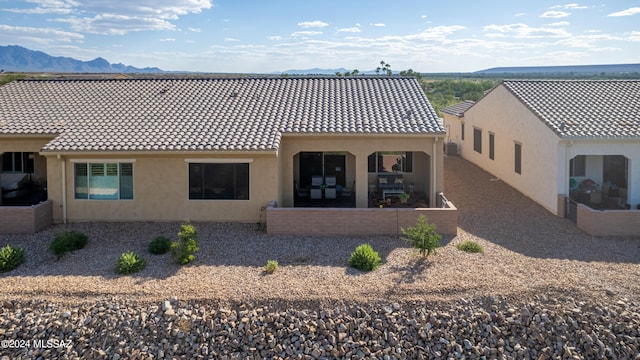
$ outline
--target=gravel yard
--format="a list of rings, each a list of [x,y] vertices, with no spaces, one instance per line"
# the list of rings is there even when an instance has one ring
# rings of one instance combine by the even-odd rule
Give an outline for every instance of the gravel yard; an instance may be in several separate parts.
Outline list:
[[[269,236],[258,231],[255,224],[196,223],[202,247],[192,265],[181,267],[173,263],[168,254],[158,256],[147,253],[146,246],[157,234],[175,238],[180,223],[78,223],[54,226],[33,236],[0,236],[0,245],[23,246],[26,250],[27,262],[14,271],[0,275],[0,288],[5,299],[39,298],[44,300],[81,301],[108,296],[154,301],[175,297],[181,299],[260,300],[277,299],[286,301],[311,300],[452,300],[485,296],[521,297],[526,294],[551,293],[559,292],[596,298],[606,296],[607,290],[623,297],[636,298],[640,296],[640,238],[593,238],[583,233],[567,220],[558,218],[522,195],[461,158],[453,157],[445,160],[445,194],[460,209],[458,236],[445,238],[437,256],[422,259],[404,242],[396,237],[315,237]],[[69,254],[58,260],[46,250],[54,234],[66,228],[77,229],[89,235],[89,243],[85,249]],[[348,267],[347,260],[354,247],[363,242],[369,242],[382,256],[384,264],[374,273],[361,273]],[[148,260],[147,268],[132,276],[119,276],[114,273],[117,256],[128,250],[137,251]],[[475,240],[484,246],[484,254],[467,254],[456,249],[455,244],[465,240]],[[269,259],[279,260],[280,268],[274,275],[266,275],[262,268]]]
[[[445,194],[460,209],[458,236],[445,238],[436,256],[423,259],[398,237],[314,237],[270,236],[258,231],[256,224],[229,224],[195,223],[200,239],[200,250],[193,264],[181,267],[173,263],[169,255],[152,255],[146,252],[146,245],[157,235],[176,236],[180,223],[79,223],[55,226],[32,236],[0,235],[0,246],[8,245],[25,247],[27,261],[15,270],[0,275],[0,304],[4,304],[0,318],[7,329],[23,305],[57,314],[70,306],[76,309],[63,316],[90,327],[95,326],[82,315],[92,305],[104,309],[95,313],[109,316],[109,304],[119,304],[140,316],[140,309],[151,317],[163,315],[158,306],[171,298],[174,306],[191,308],[188,314],[199,313],[199,304],[215,304],[212,309],[228,306],[233,314],[257,308],[265,312],[309,310],[317,319],[319,307],[343,306],[339,313],[357,317],[353,306],[371,306],[382,315],[396,313],[397,317],[417,316],[403,306],[428,309],[464,306],[457,314],[462,317],[473,314],[474,308],[491,312],[497,300],[508,318],[507,308],[516,307],[513,311],[544,312],[541,303],[552,302],[558,306],[566,302],[568,310],[591,311],[597,303],[599,311],[609,311],[604,304],[618,302],[616,314],[637,329],[640,292],[640,238],[593,238],[581,232],[570,221],[558,218],[516,191],[461,158],[445,158]],[[80,230],[89,236],[88,247],[57,259],[46,250],[55,233],[67,228]],[[511,346],[471,344],[440,343],[442,348],[421,349],[430,356],[451,354],[460,349],[477,355],[519,357],[512,340]],[[347,260],[355,246],[369,242],[383,257],[383,265],[373,273],[362,273],[348,267]],[[144,270],[130,277],[115,274],[116,259],[128,249],[143,254],[148,263]],[[483,254],[467,254],[456,249],[455,244],[473,239],[484,246]],[[359,355],[346,348],[336,353],[322,348],[312,356],[310,346],[306,355],[314,357]],[[632,344],[617,355],[637,355],[638,331],[628,339],[614,344]],[[279,260],[280,268],[270,276],[262,269],[269,259]],[[563,347],[553,342],[547,356],[568,355]],[[234,347],[216,354],[246,354],[251,350]],[[379,304],[395,304],[392,310],[380,310]],[[180,353],[167,348],[161,354],[176,356]],[[267,355],[287,355],[286,347]],[[87,347],[100,357],[95,344]],[[220,313],[213,317],[226,324]],[[407,357],[421,352],[414,349]],[[496,320],[490,315],[487,324]]]

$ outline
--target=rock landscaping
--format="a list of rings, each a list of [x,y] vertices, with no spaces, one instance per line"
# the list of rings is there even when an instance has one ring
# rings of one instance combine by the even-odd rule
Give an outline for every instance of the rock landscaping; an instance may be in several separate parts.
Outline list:
[[[640,315],[637,302],[619,300],[609,304],[592,304],[568,298],[554,299],[538,296],[532,302],[516,304],[493,298],[459,301],[455,303],[401,302],[374,304],[327,304],[286,307],[276,304],[234,304],[206,301],[180,301],[176,298],[158,303],[133,305],[117,299],[91,304],[67,306],[42,302],[4,302],[0,319],[0,336],[6,358],[163,359],[177,358],[198,359],[292,358],[309,359],[334,358],[424,359],[431,358],[471,358],[564,359],[601,358],[638,359],[640,346]]]

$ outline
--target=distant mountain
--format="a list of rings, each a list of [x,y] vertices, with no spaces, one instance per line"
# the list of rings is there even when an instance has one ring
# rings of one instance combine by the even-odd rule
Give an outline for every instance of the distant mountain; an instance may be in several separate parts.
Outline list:
[[[544,66],[522,67],[498,67],[474,72],[474,74],[567,74],[571,73],[576,74],[613,74],[636,73],[640,73],[640,64],[615,64],[613,65],[588,65],[566,66]]]
[[[45,72],[68,73],[159,73],[164,72],[158,68],[138,68],[121,64],[110,64],[106,59],[99,57],[90,61],[82,61],[67,57],[54,57],[40,51],[35,51],[20,46],[11,45],[7,46],[0,46],[0,69],[12,72]]]

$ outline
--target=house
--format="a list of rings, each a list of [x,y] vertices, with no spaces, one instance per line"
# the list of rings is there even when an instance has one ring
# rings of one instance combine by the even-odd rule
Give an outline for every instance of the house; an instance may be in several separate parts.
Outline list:
[[[607,224],[589,225],[584,220],[581,227],[590,226],[600,229],[587,232],[602,234],[609,233],[640,234],[640,228],[631,222],[640,223],[640,217],[633,212],[640,208],[640,80],[505,80],[475,103],[465,102],[442,110],[448,141],[457,144],[459,154],[526,195],[559,216],[576,216],[575,212],[597,210],[594,214],[603,214],[608,210],[607,216],[618,213],[622,223],[607,219]],[[630,231],[618,230],[625,227]]]
[[[332,178],[332,185],[353,191],[355,208],[367,208],[370,184],[375,184],[378,173],[397,172],[427,195],[432,207],[443,188],[442,144],[445,134],[441,122],[415,79],[406,77],[264,77],[179,78],[175,77],[127,79],[19,80],[0,87],[0,152],[2,156],[2,178],[27,173],[32,189],[46,190],[54,222],[107,220],[116,221],[159,221],[172,220],[257,222],[262,208],[273,200],[281,207],[293,207],[296,187],[309,187],[313,177]],[[393,168],[385,165],[391,159]]]

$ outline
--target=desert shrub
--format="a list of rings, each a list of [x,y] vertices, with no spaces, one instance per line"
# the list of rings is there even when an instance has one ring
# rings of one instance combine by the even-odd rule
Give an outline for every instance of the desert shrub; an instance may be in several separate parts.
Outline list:
[[[144,259],[134,252],[129,251],[122,254],[119,258],[117,262],[117,272],[121,274],[129,274],[134,273],[140,271],[144,268],[146,264]]]
[[[372,246],[368,244],[362,244],[357,246],[355,250],[351,255],[349,261],[348,260],[350,266],[362,271],[371,271],[376,269],[380,265],[382,261],[378,253],[374,250]]]
[[[414,248],[418,249],[422,256],[429,256],[431,253],[436,254],[436,250],[440,245],[440,241],[443,236],[436,232],[436,225],[428,223],[424,215],[420,214],[418,220],[416,227],[410,227],[406,229],[402,228],[403,239],[408,242],[411,243]]]
[[[0,272],[5,272],[10,271],[14,269],[18,266],[25,261],[24,249],[17,247],[12,247],[9,245],[7,245],[0,250]]]
[[[157,236],[149,243],[148,247],[148,251],[153,254],[164,254],[168,252],[170,250],[171,246],[171,240],[168,238],[164,236]]]
[[[482,253],[484,250],[482,246],[478,243],[474,241],[469,240],[460,243],[456,245],[456,249],[469,253]]]
[[[59,257],[66,253],[84,248],[86,244],[88,239],[86,235],[78,231],[72,230],[68,230],[60,233],[56,235],[49,248],[51,252],[55,255]]]
[[[265,266],[265,272],[271,274],[277,271],[278,267],[278,261],[276,260],[268,260]]]
[[[176,262],[182,265],[186,264],[194,260],[195,258],[194,254],[199,251],[197,231],[195,227],[187,222],[181,225],[178,235],[179,241],[173,242],[171,245],[171,253]]]

